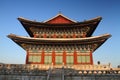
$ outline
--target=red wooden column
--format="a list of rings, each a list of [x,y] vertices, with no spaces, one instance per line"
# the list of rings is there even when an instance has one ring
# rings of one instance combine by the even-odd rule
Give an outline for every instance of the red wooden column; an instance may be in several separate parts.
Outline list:
[[[74,63],[76,66],[77,62],[77,53],[75,49],[74,51]]]
[[[92,65],[93,64],[93,60],[92,51],[90,51],[90,64]]]
[[[44,59],[45,55],[44,50],[42,50],[41,59],[41,64],[44,64]]]
[[[55,51],[53,49],[52,54],[52,62],[54,66],[55,64]]]
[[[29,56],[29,51],[27,49],[26,52],[27,53],[26,56],[26,64],[29,64],[29,60],[28,62]]]
[[[63,51],[63,62],[65,66],[66,64],[66,51]]]

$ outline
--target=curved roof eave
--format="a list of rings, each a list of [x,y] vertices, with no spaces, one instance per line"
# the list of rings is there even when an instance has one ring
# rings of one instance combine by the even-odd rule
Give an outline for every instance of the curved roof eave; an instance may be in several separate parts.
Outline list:
[[[78,24],[83,24],[90,23],[95,21],[99,21],[103,18],[102,17],[98,17],[88,20],[86,20],[82,22],[78,22],[69,24],[68,23],[64,24],[66,23],[62,24],[52,24],[41,22],[36,21],[27,19],[22,17],[18,17],[18,20],[21,22],[32,23],[38,25],[70,25],[75,24],[73,25]]]
[[[68,24],[52,24],[40,22],[38,22],[30,20],[20,17],[17,19],[20,21],[24,28],[31,37],[33,37],[33,32],[28,28],[33,27],[39,28],[44,27],[51,27],[49,28],[54,27],[54,28],[61,27],[74,27],[72,26],[76,27],[85,26],[94,25],[89,27],[91,27],[91,29],[90,31],[87,35],[87,37],[90,37],[93,33],[100,21],[101,21],[102,17],[97,17],[90,20],[88,20],[81,22],[74,23]]]
[[[60,42],[64,43],[68,42],[66,43],[70,43],[73,42],[71,43],[78,42],[82,44],[83,43],[87,43],[91,42],[89,43],[93,42],[100,41],[104,39],[107,39],[112,36],[110,34],[106,34],[99,36],[90,37],[84,38],[35,38],[27,37],[19,36],[12,34],[8,35],[8,37],[12,39],[12,40],[16,42],[17,40],[17,42],[30,43],[28,42],[33,43],[38,42],[38,44],[42,42],[47,43],[59,43],[57,42],[62,43]]]
[[[25,50],[28,48],[24,46],[26,45],[33,44],[33,45],[36,44],[38,45],[43,44],[60,44],[58,45],[65,44],[97,44],[98,46],[94,48],[94,50],[92,51],[94,51],[99,47],[110,37],[112,36],[110,34],[106,34],[99,36],[92,37],[82,38],[73,38],[75,39],[71,38],[67,39],[63,39],[59,38],[61,39],[51,38],[33,38],[27,37],[19,36],[12,34],[8,35],[8,37],[12,39],[14,42],[20,46]]]

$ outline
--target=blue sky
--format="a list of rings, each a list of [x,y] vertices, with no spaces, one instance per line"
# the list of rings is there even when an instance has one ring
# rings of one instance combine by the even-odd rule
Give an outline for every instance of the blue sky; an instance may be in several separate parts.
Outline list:
[[[11,40],[8,38],[6,36],[11,33],[18,35],[24,36],[28,36],[28,35],[25,30],[17,19],[19,16],[29,19],[39,21],[43,21],[48,19],[58,14],[59,10],[60,11],[66,16],[72,19],[77,21],[81,21],[90,19],[94,18],[98,16],[102,16],[103,18],[94,33],[93,36],[97,36],[105,33],[109,33],[113,36],[105,42],[102,46],[93,53],[94,60],[94,64],[98,63],[97,62],[97,61],[101,61],[101,64],[106,64],[111,63],[113,67],[117,67],[115,66],[120,65],[120,49],[119,44],[120,46],[120,40],[119,36],[120,32],[120,1],[118,0],[0,0],[0,62],[5,63],[6,63],[25,64],[25,58],[26,52],[20,47]]]

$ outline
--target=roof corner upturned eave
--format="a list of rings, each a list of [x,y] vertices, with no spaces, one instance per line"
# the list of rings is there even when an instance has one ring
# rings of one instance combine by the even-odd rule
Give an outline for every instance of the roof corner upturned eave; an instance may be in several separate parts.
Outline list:
[[[87,23],[94,22],[94,25],[88,33],[87,36],[88,37],[92,36],[92,35],[101,21],[102,19],[102,17],[100,16],[97,17],[90,20],[84,21]]]
[[[17,18],[24,28],[29,35],[29,36],[33,37],[34,36],[32,32],[29,28],[29,26],[24,25],[28,23],[24,23],[27,22],[32,23],[34,21],[26,19],[22,17],[19,17]]]

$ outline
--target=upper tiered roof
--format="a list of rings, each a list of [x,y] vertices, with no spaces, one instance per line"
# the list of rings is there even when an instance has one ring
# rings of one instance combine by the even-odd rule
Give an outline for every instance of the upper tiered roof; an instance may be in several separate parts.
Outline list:
[[[102,17],[98,17],[90,20],[88,20],[81,22],[77,22],[68,18],[65,16],[61,14],[59,14],[54,17],[48,20],[43,22],[39,22],[30,20],[20,17],[18,19],[21,23],[30,36],[33,37],[33,31],[31,30],[32,28],[36,29],[41,28],[72,28],[75,27],[73,28],[82,27],[80,28],[89,27],[90,28],[86,36],[89,37],[90,37],[96,28],[100,21],[101,21]]]
[[[42,22],[38,22],[30,20],[23,18],[19,17],[21,18],[18,18],[18,19],[21,23],[30,36],[31,37],[25,37],[19,36],[12,34],[8,35],[9,39],[10,38],[19,45],[23,48],[25,49],[23,45],[23,44],[27,45],[28,44],[38,44],[36,45],[43,44],[61,44],[59,45],[64,44],[97,44],[97,46],[94,50],[98,48],[100,46],[110,37],[112,36],[110,34],[106,34],[99,36],[91,37],[92,34],[101,20],[103,18],[99,17],[95,18],[90,20],[88,20],[81,22],[77,22],[70,19],[61,14],[58,14],[58,15],[46,21]],[[67,28],[65,29],[74,28],[72,27],[77,28],[86,28],[84,27],[88,28],[89,26],[89,31],[87,33],[85,38],[37,38],[33,37],[34,31],[32,30],[41,28],[52,29],[62,29]]]

